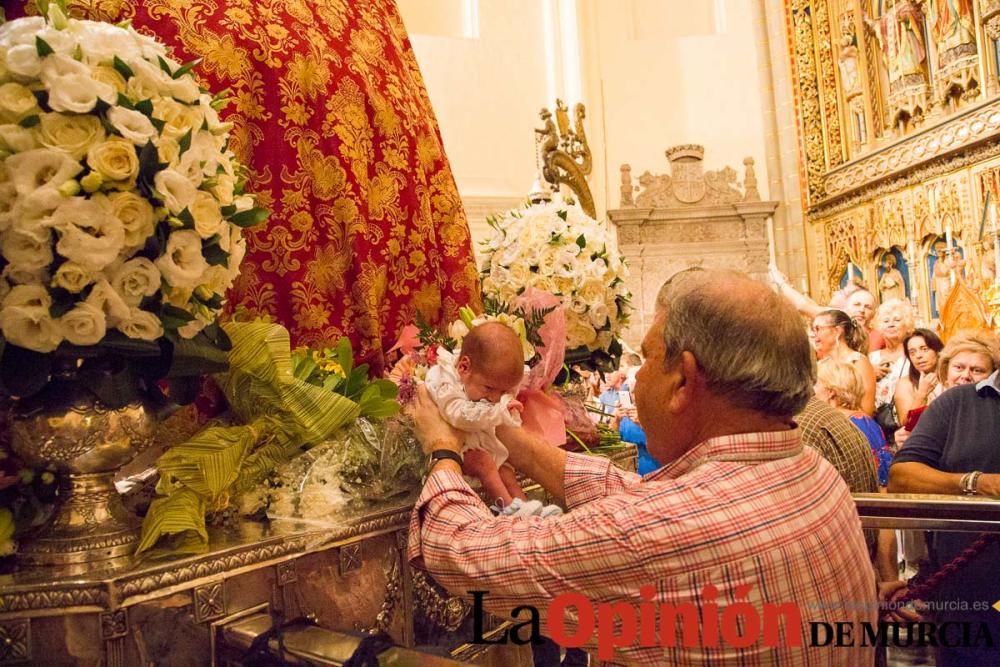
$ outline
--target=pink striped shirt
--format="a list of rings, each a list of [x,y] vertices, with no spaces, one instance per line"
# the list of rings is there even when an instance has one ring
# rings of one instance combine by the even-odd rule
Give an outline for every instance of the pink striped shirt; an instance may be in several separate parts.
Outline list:
[[[487,589],[486,609],[504,618],[518,605],[534,605],[542,612],[542,633],[546,632],[546,607],[557,594],[578,593],[595,602],[626,602],[640,609],[640,586],[655,586],[654,603],[702,605],[703,587],[715,586],[720,613],[739,596],[763,615],[764,604],[796,603],[800,609],[801,627],[788,627],[789,634],[798,634],[801,646],[789,646],[783,630],[778,642],[761,640],[744,649],[700,639],[697,646],[684,646],[680,617],[667,629],[675,646],[631,646],[619,649],[614,659],[638,664],[871,665],[874,653],[861,645],[861,621],[877,622],[875,580],[857,513],[846,484],[834,468],[811,448],[803,448],[796,430],[736,435],[706,440],[673,463],[643,477],[614,468],[607,460],[569,453],[564,478],[569,513],[557,518],[496,519],[458,474],[440,469],[429,477],[411,517],[408,557],[412,563],[425,568],[452,593]],[[810,622],[851,622],[856,648],[810,647]],[[568,630],[576,627],[577,615],[571,606],[565,617]]]

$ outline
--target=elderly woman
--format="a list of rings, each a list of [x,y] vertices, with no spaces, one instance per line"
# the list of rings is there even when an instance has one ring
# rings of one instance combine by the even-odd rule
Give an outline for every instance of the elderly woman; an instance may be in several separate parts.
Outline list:
[[[975,495],[1000,498],[1000,449],[997,445],[1000,428],[1000,380],[996,369],[1000,360],[1000,346],[993,334],[983,333],[955,334],[939,357],[939,376],[947,389],[929,405],[890,467],[889,488],[890,492]],[[995,565],[1000,559],[1000,543],[977,543],[974,554],[966,553],[964,563],[949,577],[939,579],[935,574],[974,544],[976,536],[965,533],[930,533],[925,575],[934,584],[928,596],[937,601],[966,601],[967,608],[958,610],[944,603],[934,607],[934,617],[939,629],[956,628],[960,634],[960,623],[967,623],[976,628],[985,623],[992,637],[1000,637],[1000,615],[989,607],[1000,598],[1000,579],[996,576]],[[996,665],[995,648],[963,647],[961,638],[953,632],[939,639],[937,665]]]
[[[893,398],[900,424],[905,425],[912,409],[925,406],[943,391],[944,387],[939,383],[938,368],[939,354],[944,346],[939,337],[932,331],[920,328],[907,336],[904,342],[905,357],[909,367],[908,373],[898,382]]]
[[[908,302],[894,299],[885,302],[878,308],[875,318],[875,327],[881,333],[884,344],[883,348],[869,353],[869,358],[875,370],[878,381],[876,392],[876,408],[891,401],[896,384],[905,371],[906,360],[903,351],[903,341],[914,329],[913,309]]]
[[[830,359],[850,364],[858,370],[863,382],[863,392],[860,404],[860,410],[869,417],[873,416],[875,411],[875,393],[876,381],[875,372],[867,356],[861,352],[867,343],[867,335],[862,326],[843,311],[830,309],[820,312],[815,318],[810,329],[810,339],[819,359]]]

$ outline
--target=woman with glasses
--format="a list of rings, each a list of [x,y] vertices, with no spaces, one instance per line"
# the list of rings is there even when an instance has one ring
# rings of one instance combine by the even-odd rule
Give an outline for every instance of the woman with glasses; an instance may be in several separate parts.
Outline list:
[[[809,333],[812,344],[820,360],[831,359],[854,366],[862,377],[863,389],[860,409],[866,416],[873,416],[875,412],[875,399],[876,377],[874,369],[867,356],[862,353],[868,341],[868,337],[862,326],[841,310],[830,309],[820,312],[814,319]]]

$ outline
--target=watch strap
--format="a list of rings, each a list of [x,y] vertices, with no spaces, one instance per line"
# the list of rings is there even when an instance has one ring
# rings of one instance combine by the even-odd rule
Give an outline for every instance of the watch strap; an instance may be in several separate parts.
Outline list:
[[[447,459],[452,460],[462,466],[464,462],[462,456],[458,453],[449,449],[438,449],[431,452],[430,457],[430,464],[432,465],[438,461]]]

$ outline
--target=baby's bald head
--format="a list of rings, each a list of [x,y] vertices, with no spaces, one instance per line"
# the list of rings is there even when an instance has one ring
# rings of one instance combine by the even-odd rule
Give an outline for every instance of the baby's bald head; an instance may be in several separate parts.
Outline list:
[[[463,340],[459,355],[458,370],[470,399],[475,400],[487,399],[495,402],[504,394],[513,391],[520,384],[524,370],[522,345],[519,337],[511,328],[499,322],[487,322],[473,328]]]

